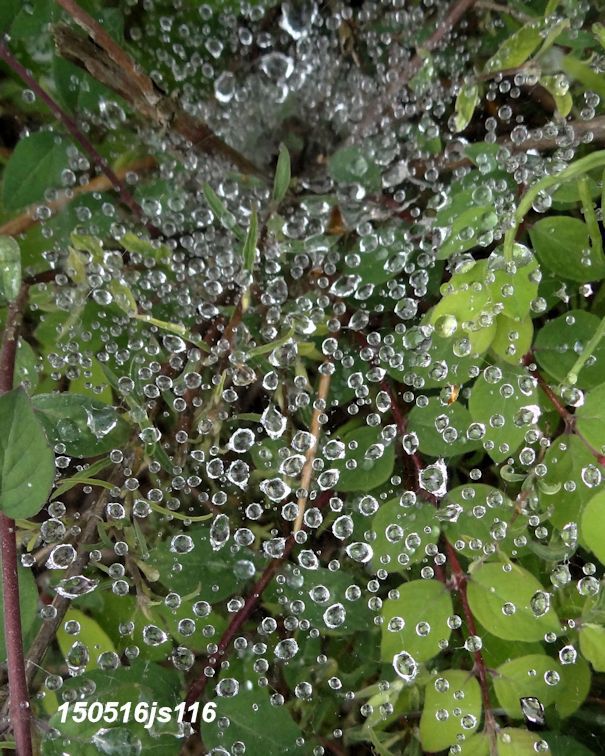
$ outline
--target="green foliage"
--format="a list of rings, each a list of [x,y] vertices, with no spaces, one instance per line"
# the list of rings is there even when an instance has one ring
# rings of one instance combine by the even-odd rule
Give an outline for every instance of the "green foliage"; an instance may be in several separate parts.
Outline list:
[[[40,421],[34,412],[31,402],[23,389],[16,389],[0,396],[0,426],[4,430],[0,439],[0,510],[11,518],[26,518],[37,514],[44,505],[54,480],[55,472],[54,456]]]

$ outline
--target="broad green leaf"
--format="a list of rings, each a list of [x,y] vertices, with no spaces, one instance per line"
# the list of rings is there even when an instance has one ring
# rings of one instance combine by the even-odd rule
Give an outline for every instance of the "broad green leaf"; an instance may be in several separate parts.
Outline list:
[[[480,722],[482,709],[481,690],[477,679],[469,671],[453,669],[438,673],[437,679],[430,681],[425,690],[425,699],[419,726],[420,738],[424,750],[428,752],[438,752],[456,744],[461,736],[468,739],[477,729]]]
[[[581,531],[583,539],[589,549],[592,551],[602,564],[605,564],[605,491],[600,491],[588,501],[583,510],[581,516]]]
[[[55,134],[47,131],[40,131],[20,140],[12,153],[4,171],[2,194],[2,201],[6,209],[14,210],[36,202],[43,201],[45,191],[50,187],[58,186],[61,182],[61,171],[68,166],[67,152],[68,142]]]
[[[436,457],[449,457],[459,454],[463,454],[481,448],[481,442],[470,440],[467,434],[468,429],[472,421],[468,411],[459,401],[445,406],[438,397],[430,397],[426,406],[415,405],[410,412],[408,418],[408,428],[410,432],[416,433],[419,440],[419,448],[422,453]]]
[[[538,402],[537,388],[534,380],[524,370],[504,364],[500,366],[490,366],[485,369],[472,387],[468,406],[473,421],[483,427],[484,433],[482,441],[485,449],[495,462],[502,462],[515,452],[524,439],[526,431],[533,425]]]
[[[307,752],[302,745],[297,745],[297,741],[301,736],[301,731],[292,719],[285,706],[274,706],[270,703],[268,693],[258,688],[252,690],[240,690],[238,694],[232,697],[220,697],[214,700],[217,705],[217,717],[214,722],[203,724],[204,742],[207,748],[218,753],[220,748],[232,754],[234,742],[242,742],[246,744],[246,756],[302,756]],[[230,724],[220,726],[226,720]]]
[[[499,315],[496,322],[496,333],[490,347],[491,351],[499,360],[513,364],[518,365],[523,357],[531,348],[534,332],[533,321],[529,316],[520,321],[514,320],[503,315]]]
[[[9,236],[0,235],[0,294],[9,302],[14,301],[18,296],[21,286],[21,251],[19,245],[16,240]]]
[[[116,305],[128,315],[132,316],[136,316],[138,309],[137,301],[130,287],[124,279],[112,279],[109,284],[108,289]]]
[[[513,250],[513,260],[512,265],[506,262],[501,253],[495,252],[487,260],[486,272],[489,288],[491,305],[504,315],[517,321],[525,319],[530,312],[531,304],[538,294],[539,271],[537,261],[529,249],[520,244],[515,244]]]
[[[594,756],[594,752],[573,738],[556,732],[543,732],[539,734],[549,744],[551,756]]]
[[[55,475],[54,455],[48,441],[41,423],[34,413],[31,402],[22,388],[18,388],[0,396],[0,427],[3,431],[0,435],[0,508],[8,517],[23,519],[33,516],[38,513],[47,500]]]
[[[56,394],[39,394],[32,399],[33,405],[49,436],[53,443],[64,444],[67,454],[79,457],[97,456],[122,445],[127,439],[130,433],[129,426],[113,407],[88,396],[71,393],[58,393]]]
[[[457,96],[455,106],[455,127],[457,132],[463,131],[471,121],[476,107],[479,100],[479,88],[477,82],[471,82],[463,84]]]
[[[18,576],[20,611],[21,616],[22,634],[26,647],[29,636],[34,628],[38,615],[38,606],[39,602],[37,586],[31,569],[18,566],[17,571]],[[4,621],[0,622],[0,659],[4,661],[6,658],[6,651],[4,631]],[[0,607],[2,616],[4,616],[4,604],[3,581],[0,579]],[[1,555],[0,556],[0,568],[2,564]]]
[[[347,598],[347,589],[357,584],[354,576],[342,570],[335,571],[321,567],[313,570],[286,570],[284,583],[272,582],[263,597],[265,601],[279,608],[280,612],[292,613],[292,602],[297,602],[296,615],[300,620],[308,620],[313,627],[319,628],[322,635],[332,633],[342,636],[366,630],[372,625],[372,615],[366,603],[361,597],[354,600]],[[345,612],[328,610],[339,603]]]
[[[604,481],[594,486],[598,478],[595,458],[578,437],[571,434],[558,437],[547,450],[544,460],[546,473],[542,480],[544,487],[539,487],[541,506],[546,510],[551,508],[550,521],[555,527],[561,529],[568,523],[580,523],[583,506],[604,485]],[[554,493],[548,493],[548,489],[552,489]]]
[[[537,698],[545,708],[555,704],[561,716],[569,716],[585,700],[590,684],[590,676],[586,663],[581,658],[575,665],[563,665],[557,660],[542,654],[533,654],[515,658],[498,667],[494,680],[494,690],[500,704],[510,718],[520,719],[524,717],[520,703],[521,698],[532,697]]]
[[[352,146],[341,148],[331,156],[328,162],[328,173],[335,182],[349,184],[353,183],[360,184],[369,191],[376,191],[380,189],[381,183],[381,176],[379,167],[360,147]]]
[[[575,218],[567,216],[551,216],[538,221],[530,228],[530,237],[534,251],[542,264],[559,276],[573,281],[584,282],[599,280],[605,277],[605,260],[591,248],[588,229],[585,223]]]
[[[539,366],[550,374],[557,382],[564,383],[568,374],[572,369],[579,355],[591,338],[601,322],[599,317],[583,310],[572,310],[546,323],[538,332],[535,339],[534,352]],[[596,347],[590,360],[582,368],[577,376],[576,387],[584,389],[591,389],[605,382],[605,341],[601,341]]]
[[[448,641],[451,633],[447,620],[453,615],[453,606],[450,592],[443,584],[436,580],[423,579],[404,583],[398,587],[398,598],[391,598],[384,601],[382,609],[382,630],[381,657],[386,663],[393,664],[395,656],[406,651],[416,663],[427,661],[441,652],[443,641]]]
[[[451,224],[445,228],[446,237],[437,253],[437,260],[444,260],[455,254],[459,254],[480,245],[483,236],[498,225],[498,217],[492,205],[482,205],[469,208],[460,213]]]
[[[481,564],[471,571],[467,592],[469,604],[476,619],[492,634],[505,640],[516,640],[528,642],[543,640],[545,634],[549,632],[559,633],[560,624],[556,614],[550,605],[550,596],[535,577],[517,564],[493,562]]]
[[[198,600],[215,603],[223,600],[242,588],[243,579],[254,577],[256,568],[249,551],[242,549],[234,555],[227,547],[215,552],[210,542],[210,528],[206,526],[195,526],[185,532],[172,536],[156,545],[147,562],[159,572],[159,582],[169,590],[185,595],[193,590],[198,590]]]
[[[605,672],[605,626],[590,623],[584,623],[580,626],[579,639],[579,645],[581,654],[589,661],[595,671],[600,672]]]
[[[505,39],[495,54],[486,63],[484,69],[486,72],[490,72],[512,68],[515,68],[522,65],[538,47],[542,40],[539,26],[534,22],[529,22],[515,33]]]
[[[601,384],[584,395],[584,400],[581,406],[578,407],[575,413],[576,423],[577,429],[583,438],[595,449],[601,453],[605,453],[605,439],[603,435],[603,429],[605,421],[605,384]]]
[[[425,548],[431,544],[437,544],[439,533],[439,524],[435,509],[430,503],[420,502],[418,506],[408,507],[402,506],[398,498],[381,504],[372,521],[372,529],[377,535],[372,543],[373,553],[372,563],[375,569],[385,569],[389,572],[406,572],[411,564],[423,560],[426,556]]]
[[[284,198],[289,188],[291,177],[291,164],[289,152],[285,144],[281,143],[279,149],[279,154],[274,178],[273,193],[273,201],[279,204]]]
[[[458,550],[468,558],[480,558],[490,547],[499,547],[507,553],[520,548],[515,546],[514,540],[527,533],[527,517],[516,513],[514,504],[511,499],[498,489],[484,484],[472,484],[468,483],[457,487],[448,492],[441,504],[439,515],[443,520],[443,528],[451,542],[456,544]]]
[[[498,756],[534,756],[538,751],[538,744],[542,743],[541,733],[536,733],[523,729],[517,729],[508,727],[499,730],[497,734],[497,752]],[[550,750],[540,748],[539,752],[545,756],[550,756]]]
[[[338,480],[334,485],[335,489],[342,492],[369,491],[388,481],[394,471],[394,443],[386,444],[380,441],[380,429],[369,427],[364,427],[345,434],[342,439],[347,448],[345,458],[334,460],[333,467],[339,474]],[[350,470],[345,463],[355,461],[356,466]]]
[[[14,377],[14,385],[27,384],[23,387],[31,394],[36,388],[40,379],[38,368],[40,364],[40,359],[28,342],[20,338],[18,344],[18,348],[16,357]]]
[[[107,634],[97,621],[80,611],[70,607],[57,632],[57,642],[64,657],[68,658],[70,651],[75,643],[83,644],[88,650],[89,659],[85,670],[90,671],[97,668],[97,659],[104,652],[115,652],[114,644]],[[65,629],[65,625],[70,622],[76,622],[79,626],[79,632],[71,636]]]
[[[258,224],[257,213],[253,210],[251,215],[249,227],[243,248],[243,266],[245,270],[250,271],[253,269],[256,256],[258,236]]]

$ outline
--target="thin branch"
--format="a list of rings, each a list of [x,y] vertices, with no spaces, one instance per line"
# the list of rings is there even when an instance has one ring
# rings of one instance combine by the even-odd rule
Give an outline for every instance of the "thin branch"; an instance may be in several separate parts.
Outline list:
[[[31,730],[31,712],[26,679],[23,647],[18,576],[18,565],[15,521],[0,511],[0,540],[2,556],[3,611],[4,631],[7,654],[10,723],[12,727],[19,756],[32,756]],[[28,291],[28,284],[22,284],[18,297],[9,304],[0,357],[0,395],[10,392],[13,387],[14,374],[19,330]]]
[[[84,38],[65,25],[58,25],[55,30],[55,39],[58,51],[62,56],[83,68],[97,80],[124,98],[139,114],[162,128],[177,132],[201,152],[223,156],[244,173],[263,176],[262,171],[244,156],[217,136],[208,125],[190,115],[162,92],[148,75],[107,33],[102,26],[73,0],[55,0],[90,37]]]
[[[218,668],[229,647],[231,642],[257,606],[265,590],[278,570],[286,561],[297,542],[293,532],[287,538],[282,556],[271,560],[268,564],[259,580],[255,583],[242,608],[234,615],[219,642],[217,650],[208,660],[208,665],[214,672]],[[188,691],[186,699],[186,710],[201,697],[210,679],[204,670],[198,679],[194,680]],[[332,495],[330,491],[325,491],[317,499],[316,506],[320,508],[324,506]]]
[[[489,693],[489,683],[487,666],[480,650],[475,650],[473,654],[475,662],[475,669],[480,685],[484,714],[485,726],[490,742],[490,754],[497,754],[496,731],[496,723]],[[449,565],[452,572],[454,587],[458,594],[462,607],[468,632],[473,636],[478,636],[474,617],[467,597],[466,585],[468,578],[460,564],[455,550],[449,541],[445,538],[445,546]]]
[[[65,127],[72,136],[81,146],[98,169],[105,174],[117,192],[121,201],[141,222],[145,222],[143,210],[105,159],[101,155],[82,131],[76,122],[38,83],[32,75],[17,59],[10,51],[4,39],[0,43],[0,57],[9,67],[47,106],[53,114]],[[147,223],[148,228],[157,234],[157,230]]]
[[[477,0],[455,0],[450,6],[442,20],[437,23],[434,31],[430,37],[418,47],[417,52],[399,74],[389,82],[379,102],[374,101],[369,103],[363,116],[355,131],[357,135],[366,133],[370,127],[378,122],[388,105],[422,67],[428,54],[438,47],[457,24],[468,10],[472,8]]]
[[[321,431],[321,427],[320,418],[325,409],[325,405],[329,391],[331,379],[331,373],[326,372],[322,372],[319,382],[317,397],[312,415],[310,431],[313,441],[311,447],[307,450],[306,457],[301,476],[300,486],[305,492],[297,501],[298,511],[293,530],[295,532],[301,529],[313,471],[313,463],[317,453]]]
[[[54,215],[61,210],[79,196],[94,192],[102,192],[111,189],[113,185],[108,176],[101,175],[94,178],[85,185],[76,187],[70,191],[63,192],[57,199],[44,203],[45,207]],[[25,232],[40,221],[34,211],[41,203],[36,203],[16,217],[8,221],[0,227],[0,235],[16,236]],[[128,173],[134,172],[139,174],[153,170],[157,164],[155,158],[148,156],[114,171],[119,180],[123,180]]]

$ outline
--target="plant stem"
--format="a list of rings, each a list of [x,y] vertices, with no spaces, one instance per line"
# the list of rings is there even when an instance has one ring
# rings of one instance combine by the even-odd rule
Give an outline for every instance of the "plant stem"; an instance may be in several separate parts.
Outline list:
[[[100,171],[105,174],[118,193],[121,201],[141,222],[145,222],[143,210],[108,163],[99,153],[79,127],[74,119],[42,88],[31,74],[17,59],[8,48],[6,41],[2,40],[0,44],[0,57],[9,67],[47,106],[52,113],[65,127],[72,136],[80,145]],[[160,232],[148,223],[147,228],[156,235]]]
[[[587,176],[582,176],[577,183],[579,194],[582,204],[584,217],[589,233],[591,241],[591,247],[599,258],[602,259],[603,251],[603,246],[601,232],[597,219],[594,206],[590,192],[589,184]]]
[[[15,521],[0,511],[0,540],[2,556],[2,566],[4,629],[7,657],[10,720],[15,738],[16,750],[19,756],[32,756],[31,729],[31,713],[26,679],[22,635],[18,575],[18,565]],[[27,297],[28,285],[22,284],[20,292],[16,300],[9,304],[0,357],[0,396],[12,390],[19,329],[24,305]]]
[[[302,471],[300,483],[300,488],[307,492],[299,498],[297,503],[298,511],[293,530],[295,532],[301,529],[303,524],[303,518],[310,487],[313,470],[313,463],[317,453],[321,429],[320,418],[325,409],[324,405],[328,395],[331,379],[331,373],[325,372],[320,374],[319,384],[316,401],[312,416],[310,432],[314,440],[312,446],[307,450],[305,462]]]
[[[475,669],[480,685],[484,714],[485,726],[490,742],[490,754],[497,754],[496,733],[496,724],[489,694],[489,687],[488,670],[480,650],[475,650],[473,654],[475,662]],[[446,538],[445,545],[448,560],[454,581],[454,587],[458,594],[463,611],[468,632],[473,636],[477,636],[477,631],[474,616],[470,607],[466,590],[467,576],[460,564],[455,550]]]
[[[208,660],[210,668],[215,671],[219,665],[234,637],[252,613],[258,604],[265,590],[278,570],[286,561],[297,542],[293,531],[287,538],[282,556],[271,560],[265,568],[263,573],[250,592],[243,606],[234,616],[220,639],[217,650]],[[194,703],[201,697],[210,679],[203,671],[199,678],[194,681],[189,688],[186,699],[186,709]],[[317,499],[316,504],[319,508],[325,506],[332,494],[328,491],[324,491]]]
[[[142,116],[164,129],[169,128],[182,136],[199,151],[222,156],[231,162],[243,173],[263,176],[262,172],[248,159],[216,135],[208,125],[194,118],[170,98],[165,96],[131,56],[116,43],[100,24],[73,0],[55,0],[92,39],[82,39],[69,28],[60,24],[55,30],[55,37],[59,53],[77,65],[87,70],[89,74],[121,96]]]
[[[444,39],[453,29],[468,10],[475,4],[476,0],[454,0],[441,20],[436,23],[435,30],[429,38],[417,48],[417,52],[399,74],[393,77],[389,82],[381,101],[377,103],[374,98],[368,106],[354,134],[363,136],[370,128],[378,123],[385,110],[385,101],[389,102],[404,88],[413,77],[422,67],[429,53],[439,46]]]

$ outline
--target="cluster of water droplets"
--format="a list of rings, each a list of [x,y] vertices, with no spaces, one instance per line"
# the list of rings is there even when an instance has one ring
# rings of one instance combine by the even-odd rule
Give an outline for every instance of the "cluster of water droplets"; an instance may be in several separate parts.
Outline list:
[[[136,454],[127,435],[106,456],[119,473],[101,513],[103,537],[76,574],[62,575],[77,563],[82,501],[67,490],[51,504],[38,536],[38,557],[24,556],[24,564],[52,571],[52,592],[78,603],[99,593],[138,597],[137,618],[119,622],[124,654],[96,651],[81,641],[78,621],[65,622],[66,677],[82,678],[80,694],[86,693],[89,664],[109,671],[158,648],[178,671],[190,671],[199,657],[217,697],[234,698],[244,685],[271,689],[271,704],[287,702],[275,680],[304,656],[304,649],[349,627],[360,604],[367,610],[359,633],[381,626],[384,597],[394,598],[396,570],[429,580],[448,564],[424,510],[441,501],[436,519],[455,533],[454,547],[481,560],[505,544],[513,556],[531,544],[553,552],[552,587],[533,593],[529,607],[536,619],[549,613],[551,593],[573,582],[568,560],[578,544],[574,522],[551,528],[543,509],[548,486],[544,455],[551,442],[537,427],[536,381],[528,374],[513,385],[495,365],[481,370],[476,341],[502,310],[480,315],[485,322],[466,324],[458,311],[431,323],[424,315],[443,278],[438,249],[451,236],[455,218],[443,222],[454,185],[472,172],[494,175],[471,186],[468,202],[488,207],[475,240],[481,249],[500,242],[516,205],[516,189],[571,162],[579,142],[591,141],[554,118],[527,124],[517,104],[534,83],[529,72],[494,77],[486,83],[486,114],[473,139],[504,143],[495,159],[481,154],[473,167],[451,119],[455,92],[472,66],[474,42],[467,42],[464,23],[451,41],[452,61],[436,56],[440,71],[429,87],[402,86],[395,97],[384,97],[415,53],[415,32],[436,11],[435,3],[319,3],[303,0],[273,7],[199,5],[193,18],[178,1],[163,15],[151,3],[127,24],[133,51],[140,47],[157,85],[267,173],[273,170],[280,141],[288,145],[296,180],[293,193],[271,217],[269,184],[237,179],[221,157],[185,148],[181,138],[140,125],[138,136],[157,159],[157,190],[145,192],[145,177],[128,173],[126,183],[141,190],[143,211],[162,236],[141,246],[128,241],[132,226],[115,204],[99,197],[100,213],[93,218],[85,204],[75,209],[74,233],[102,238],[73,252],[41,206],[44,259],[58,273],[31,304],[42,326],[57,333],[56,349],[44,355],[43,370],[53,382],[77,381],[102,399],[110,386],[120,411],[128,412]],[[513,421],[496,409],[484,422],[460,423],[450,408],[471,395],[461,384],[481,377],[499,398],[520,397],[514,423],[524,434],[522,449],[504,460],[503,479],[533,479],[517,505],[519,528],[509,521],[508,501],[499,491],[477,496],[475,484],[495,482],[471,461],[459,498],[446,496],[461,481],[443,450],[463,440],[475,449],[493,451],[492,432]],[[244,606],[248,588],[270,560],[290,557],[290,534],[303,500],[306,507],[290,566],[281,566],[253,633],[243,628],[219,670],[207,662],[217,650],[221,627]],[[313,670],[298,672],[290,694],[306,703],[332,691],[336,707],[351,705],[356,691],[330,655],[318,650]],[[68,416],[58,423],[57,460],[61,480],[86,470],[78,455],[66,452],[80,430]],[[427,673],[422,661],[403,647],[392,657],[393,676],[382,671],[382,692]],[[116,430],[117,415],[94,402],[86,409],[85,427],[99,442]],[[255,210],[265,226],[252,272],[243,265],[241,242]],[[108,99],[87,115],[92,126],[123,128],[131,116]],[[467,243],[477,231],[470,227],[455,230],[463,252],[447,263],[445,277],[464,275],[473,261]],[[63,190],[85,182],[91,166],[74,150],[62,176]],[[428,421],[403,430],[392,414],[394,397]],[[463,623],[456,614],[442,628],[418,621],[415,635],[440,639]],[[116,743],[101,729],[93,738],[104,753],[136,753],[136,744]],[[364,493],[366,479],[394,449],[394,466],[374,490]],[[600,586],[589,563],[576,587],[581,596],[598,595]],[[423,433],[440,445],[414,479],[413,462],[426,444]],[[600,487],[601,470],[591,463],[580,471],[583,486]],[[226,211],[213,213],[203,195],[205,181],[214,189]],[[541,138],[555,139],[556,147],[546,159],[530,146]],[[330,160],[337,150],[361,144],[340,169]],[[464,295],[480,297],[497,269],[484,281],[465,284]],[[376,531],[376,517],[395,499],[396,514]],[[599,96],[587,93],[581,118],[592,118]],[[333,379],[326,399],[317,399],[316,387],[323,374]],[[483,523],[480,534],[466,537],[463,520],[468,517]],[[558,653],[562,665],[575,662],[577,649],[567,644]],[[481,650],[481,637],[472,634],[463,645],[471,655]],[[125,288],[134,292],[138,318],[127,312]],[[46,679],[46,689],[60,692],[64,681],[54,673]],[[87,481],[81,489],[91,507],[99,492]],[[536,213],[549,210],[551,199],[547,193],[533,203]],[[405,628],[405,612],[388,626],[395,634]],[[243,301],[246,309],[232,330],[227,324]],[[434,349],[456,334],[452,353]],[[503,601],[503,616],[526,609]],[[536,314],[547,306],[537,295],[530,306]],[[318,417],[319,439],[310,432],[312,415]],[[162,604],[162,613],[146,611],[148,602]],[[462,730],[472,730],[478,723],[463,717]],[[59,313],[76,313],[58,322],[48,303]],[[575,389],[573,406],[582,406],[582,392]],[[44,606],[41,618],[53,618],[53,607]],[[361,713],[369,718],[375,709],[366,702]],[[361,428],[372,433],[358,441],[354,433]],[[396,377],[400,395],[386,387]],[[501,288],[502,303],[516,295]],[[186,575],[193,595],[180,588]],[[234,583],[222,596],[228,574]],[[558,684],[554,670],[546,683]],[[356,483],[342,484],[354,472]]]

